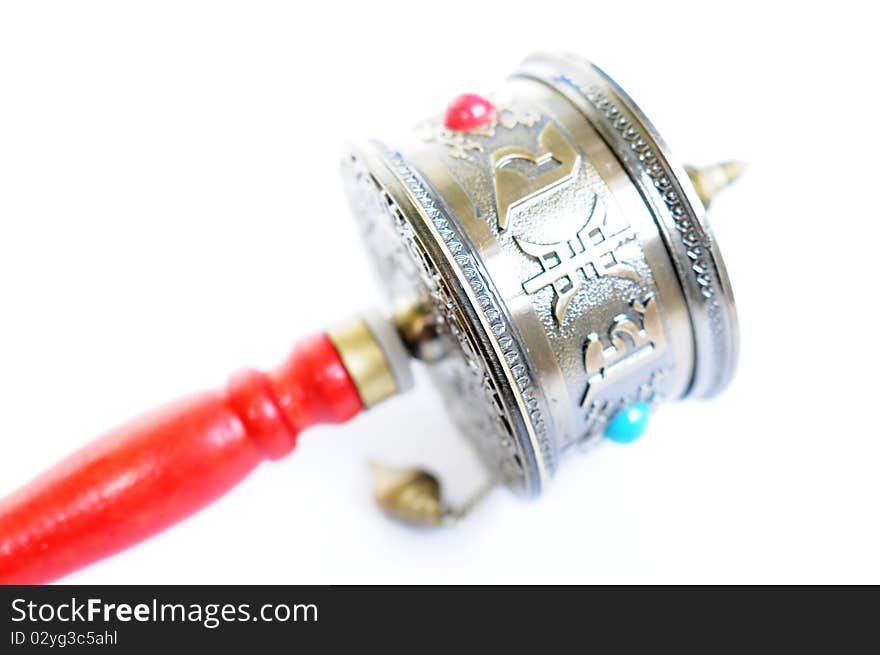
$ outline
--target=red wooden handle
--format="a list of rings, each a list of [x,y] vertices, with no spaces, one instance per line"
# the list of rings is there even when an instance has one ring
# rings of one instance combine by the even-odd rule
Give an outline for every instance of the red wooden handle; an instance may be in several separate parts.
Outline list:
[[[234,486],[264,458],[279,458],[292,450],[299,432],[312,424],[344,422],[364,408],[359,393],[328,336],[321,334],[301,341],[285,364],[270,374],[247,370],[233,377],[225,391],[206,392],[169,405],[117,429],[67,458],[26,486],[0,502],[0,584],[31,584],[45,582],[127,547],[188,516]]]

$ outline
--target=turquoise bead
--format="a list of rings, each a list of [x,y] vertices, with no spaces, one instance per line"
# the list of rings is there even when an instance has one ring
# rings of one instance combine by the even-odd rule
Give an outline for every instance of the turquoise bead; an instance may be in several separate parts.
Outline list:
[[[623,444],[632,442],[639,438],[646,430],[650,409],[646,402],[636,402],[617,413],[607,426],[605,436],[612,441]]]

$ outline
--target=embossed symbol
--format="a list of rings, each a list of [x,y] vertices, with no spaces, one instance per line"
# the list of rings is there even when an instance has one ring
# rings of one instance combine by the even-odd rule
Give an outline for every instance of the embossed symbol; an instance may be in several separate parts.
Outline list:
[[[554,293],[554,315],[558,324],[562,324],[570,303],[582,286],[582,281],[601,276],[621,277],[639,281],[639,275],[631,266],[618,259],[616,251],[619,246],[636,238],[631,226],[627,226],[611,234],[606,234],[604,225],[606,212],[594,194],[588,216],[582,228],[570,239],[548,244],[534,243],[515,237],[515,241],[521,250],[538,261],[542,267],[542,272],[523,283],[523,289],[530,295],[548,286],[552,286]]]
[[[425,142],[434,142],[444,146],[449,149],[449,154],[454,158],[466,161],[472,161],[474,157],[472,153],[478,153],[483,152],[483,145],[475,139],[473,137],[472,133],[466,132],[457,132],[443,128],[430,127],[425,129],[422,137]]]
[[[542,151],[535,153],[519,146],[508,146],[500,148],[492,153],[492,164],[494,171],[494,186],[497,208],[498,229],[504,232],[510,222],[511,212],[519,205],[573,178],[580,162],[580,156],[572,145],[553,123],[548,123],[537,138]]]
[[[665,338],[661,317],[653,294],[649,294],[643,299],[635,299],[630,302],[631,310],[628,314],[620,314],[615,317],[607,332],[607,343],[598,333],[591,333],[587,335],[584,351],[584,364],[587,376],[587,387],[582,403],[583,408],[592,402],[599,387],[625,377],[634,366],[661,349],[665,342]]]
[[[498,126],[510,130],[519,125],[529,128],[533,127],[540,119],[540,115],[531,111],[522,111],[503,106],[496,106],[496,119],[489,124],[464,131],[450,129],[441,124],[428,124],[421,127],[421,137],[426,142],[434,142],[446,147],[453,158],[469,161],[474,161],[474,154],[485,152],[481,139],[487,139],[496,137]]]

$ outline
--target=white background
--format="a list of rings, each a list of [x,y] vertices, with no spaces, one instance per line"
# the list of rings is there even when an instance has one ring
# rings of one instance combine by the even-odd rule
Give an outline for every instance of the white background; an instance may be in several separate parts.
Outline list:
[[[854,3],[811,3],[537,2],[349,3],[153,2],[4,3],[0,12],[0,494],[11,491],[65,453],[142,410],[189,391],[220,384],[239,365],[270,366],[281,360],[296,337],[380,299],[342,196],[336,166],[346,139],[387,135],[439,111],[460,91],[490,92],[532,49],[571,49],[595,60],[631,93],[683,159],[700,164],[733,157],[752,162],[748,175],[713,206],[712,218],[738,298],[743,352],[736,381],[718,400],[663,406],[642,441],[626,447],[610,444],[565,462],[545,496],[529,502],[497,489],[462,526],[426,533],[389,523],[371,504],[367,460],[432,466],[455,500],[466,496],[481,474],[426,384],[343,427],[311,429],[288,460],[263,465],[240,487],[210,508],[157,538],[65,580],[98,583],[605,582],[880,582],[877,255],[877,23]]]

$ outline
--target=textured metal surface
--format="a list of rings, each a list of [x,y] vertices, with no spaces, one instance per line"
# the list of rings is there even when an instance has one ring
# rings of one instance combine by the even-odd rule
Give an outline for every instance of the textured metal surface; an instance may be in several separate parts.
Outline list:
[[[682,169],[670,163],[666,149],[636,108],[598,69],[571,57],[532,56],[491,100],[499,112],[494,123],[465,133],[446,130],[439,118],[428,120],[391,147],[373,142],[357,147],[346,164],[349,196],[366,244],[395,307],[421,302],[433,307],[450,344],[445,357],[427,364],[459,426],[470,436],[496,474],[513,487],[537,494],[567,449],[599,435],[615,413],[630,403],[715,393],[731,375],[736,341],[732,300],[725,273],[694,190]]]
[[[689,395],[707,397],[717,394],[729,381],[735,369],[738,347],[738,333],[733,296],[726,270],[705,215],[705,209],[683,167],[676,163],[662,139],[634,102],[604,73],[581,58],[571,55],[534,55],[524,62],[518,74],[532,76],[553,87],[577,106],[612,146],[650,207],[675,264],[681,286],[686,298],[695,333],[696,363]]]

